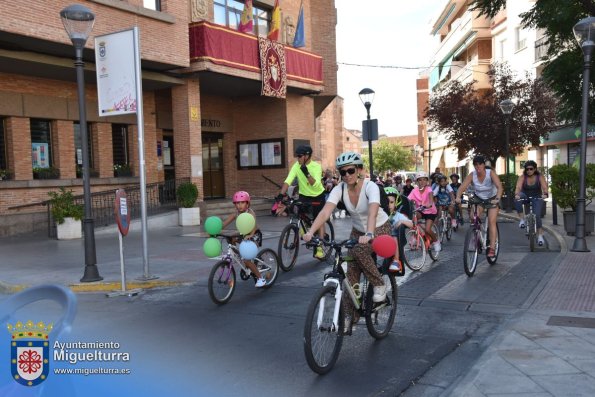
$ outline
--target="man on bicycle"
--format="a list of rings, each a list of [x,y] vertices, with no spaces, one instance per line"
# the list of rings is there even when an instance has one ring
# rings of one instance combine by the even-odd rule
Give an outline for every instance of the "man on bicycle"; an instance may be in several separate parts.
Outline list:
[[[499,210],[498,204],[502,195],[503,189],[501,182],[497,174],[490,169],[486,169],[486,161],[484,156],[480,155],[476,155],[473,159],[473,163],[475,170],[466,177],[458,191],[456,197],[456,203],[460,204],[462,195],[469,186],[473,185],[475,197],[483,201],[479,205],[478,213],[480,217],[484,209],[488,211],[488,221],[490,245],[488,249],[487,256],[494,259],[496,255],[495,249],[497,238],[497,218]]]
[[[438,210],[438,217],[441,217],[442,207],[447,207],[448,211],[451,216],[451,224],[454,229],[457,225],[455,217],[454,208],[454,203],[455,199],[454,192],[452,188],[447,182],[447,177],[441,174],[437,176],[437,186],[433,189],[433,193]],[[444,227],[448,227],[445,224]]]
[[[325,189],[322,184],[322,169],[321,164],[312,160],[312,148],[308,145],[301,145],[296,148],[295,153],[297,159],[296,163],[292,166],[277,198],[280,201],[284,196],[293,180],[297,178],[299,194],[299,201],[310,204],[312,209],[313,219],[315,219],[325,204]],[[324,258],[325,254],[322,247],[317,247],[314,254],[316,258]],[[325,228],[324,224],[318,230],[319,239],[324,239]]]

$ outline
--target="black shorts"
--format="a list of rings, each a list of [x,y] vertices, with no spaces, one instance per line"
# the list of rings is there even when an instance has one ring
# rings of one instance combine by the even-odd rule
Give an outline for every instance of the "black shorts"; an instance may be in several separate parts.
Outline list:
[[[427,220],[435,221],[434,220],[436,219],[437,215],[438,214],[428,214],[422,213],[422,219]]]
[[[315,219],[318,215],[324,206],[326,202],[325,198],[326,192],[323,192],[322,194],[316,197],[305,196],[300,194],[298,200],[304,203],[309,203],[312,213],[313,219]]]

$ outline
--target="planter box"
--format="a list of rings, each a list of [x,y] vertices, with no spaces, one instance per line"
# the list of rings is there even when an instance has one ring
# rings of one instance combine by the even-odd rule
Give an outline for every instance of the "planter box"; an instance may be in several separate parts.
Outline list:
[[[194,207],[192,208],[179,208],[179,226],[195,226],[200,225],[200,207]]]
[[[574,237],[576,230],[576,212],[570,211],[563,211],[563,217],[564,227],[567,234]],[[593,232],[595,223],[595,211],[585,211],[585,235],[589,235]]]
[[[57,224],[57,240],[65,240],[78,239],[82,238],[82,228],[81,221],[70,217],[66,217],[63,224]]]

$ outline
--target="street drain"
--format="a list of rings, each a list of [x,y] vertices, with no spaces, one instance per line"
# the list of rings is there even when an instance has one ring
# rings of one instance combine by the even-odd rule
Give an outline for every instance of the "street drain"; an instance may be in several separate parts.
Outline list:
[[[546,325],[561,326],[571,327],[586,328],[595,328],[595,318],[580,317],[560,316],[551,316],[548,321]]]

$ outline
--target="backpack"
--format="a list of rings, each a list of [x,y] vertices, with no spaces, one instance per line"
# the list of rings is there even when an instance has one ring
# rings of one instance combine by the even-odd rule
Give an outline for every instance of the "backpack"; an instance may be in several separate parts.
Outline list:
[[[388,216],[390,214],[389,207],[389,202],[388,197],[384,189],[375,183],[373,184],[378,187],[380,195],[380,209],[381,207]],[[344,193],[344,189],[345,183],[341,181],[341,198],[336,207],[340,210],[344,210],[349,213],[343,201]],[[366,189],[367,185],[362,188]],[[368,200],[367,192],[366,197]]]

